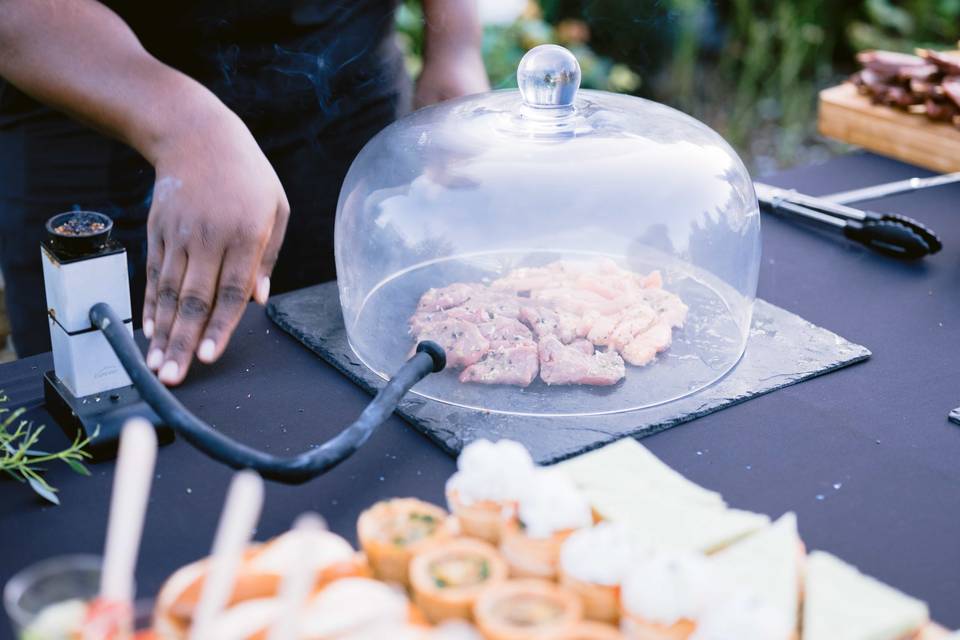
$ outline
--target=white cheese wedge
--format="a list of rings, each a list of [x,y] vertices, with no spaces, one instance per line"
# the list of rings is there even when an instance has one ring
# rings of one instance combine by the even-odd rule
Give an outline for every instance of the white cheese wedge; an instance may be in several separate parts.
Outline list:
[[[730,582],[751,592],[759,597],[768,605],[793,629],[797,629],[802,570],[803,550],[797,527],[796,515],[789,511],[770,526],[759,531],[720,551],[712,557],[719,570]]]
[[[711,553],[723,548],[769,525],[770,519],[765,515],[680,499],[670,494],[656,493],[627,496],[591,490],[585,492],[593,508],[603,519],[624,525],[636,538],[639,543],[654,549],[668,549]]]
[[[805,594],[803,622],[803,640],[903,640],[918,632],[929,620],[928,606],[923,602],[906,595],[880,581],[859,572],[856,568],[825,552],[815,551],[809,555],[806,567]]]
[[[689,480],[666,464],[633,438],[628,437],[596,450],[560,463],[555,467],[568,474],[581,490],[606,492],[628,495],[641,495],[658,494],[669,495],[676,499],[722,508],[726,504],[719,493],[706,489]]]

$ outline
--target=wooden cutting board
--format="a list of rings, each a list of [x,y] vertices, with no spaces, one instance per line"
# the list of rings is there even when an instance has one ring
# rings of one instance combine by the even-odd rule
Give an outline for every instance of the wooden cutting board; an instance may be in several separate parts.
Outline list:
[[[960,130],[947,123],[933,122],[922,115],[912,114],[890,107],[872,104],[869,98],[860,94],[852,84],[845,84],[823,90],[819,95],[819,130],[825,136],[862,147],[874,152],[943,173],[960,171]]]

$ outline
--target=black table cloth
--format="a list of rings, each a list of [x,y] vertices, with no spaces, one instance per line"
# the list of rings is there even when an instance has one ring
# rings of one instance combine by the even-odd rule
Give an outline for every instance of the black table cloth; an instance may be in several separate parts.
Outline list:
[[[960,401],[960,184],[870,202],[872,209],[910,214],[940,232],[946,249],[925,261],[909,264],[885,258],[846,241],[766,215],[763,221],[763,256],[759,295],[874,351],[870,361],[741,404],[643,440],[645,446],[692,480],[722,493],[732,506],[776,515],[795,510],[807,548],[830,550],[868,573],[929,602],[935,620],[960,627],[960,430],[946,416]],[[211,367],[196,365],[177,395],[203,419],[246,442],[278,453],[294,453],[326,439],[355,417],[370,398],[268,321],[262,308],[251,305],[223,360]],[[413,495],[438,503],[455,462],[398,418],[391,418],[359,453],[329,474],[297,488],[270,484],[257,539],[281,533],[304,510],[320,512],[335,531],[355,540],[354,527],[359,511],[380,498]],[[160,450],[137,577],[140,595],[153,595],[172,570],[208,552],[230,472],[205,458],[181,440]],[[113,463],[92,466],[93,477],[79,477],[60,465],[51,467],[48,477],[61,491],[62,507],[48,506],[13,481],[0,483],[0,536],[5,548],[0,557],[0,580],[47,555],[102,551]],[[766,182],[821,194],[926,174],[920,169],[868,154],[856,154],[770,177]],[[53,447],[65,441],[42,408],[41,373],[52,366],[49,354],[0,366],[0,388],[9,393],[9,406],[32,405],[31,418],[49,426],[44,443]]]

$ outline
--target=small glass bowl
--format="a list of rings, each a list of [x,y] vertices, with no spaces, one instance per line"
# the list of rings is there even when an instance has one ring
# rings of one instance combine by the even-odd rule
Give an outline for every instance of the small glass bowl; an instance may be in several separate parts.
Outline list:
[[[101,570],[101,558],[95,555],[65,555],[50,558],[29,566],[12,577],[5,585],[3,595],[4,605],[16,637],[32,624],[41,611],[56,603],[77,599],[88,602],[98,595]]]

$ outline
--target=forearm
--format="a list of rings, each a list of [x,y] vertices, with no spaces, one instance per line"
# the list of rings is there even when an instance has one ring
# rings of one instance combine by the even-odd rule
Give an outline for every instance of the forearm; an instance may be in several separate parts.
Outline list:
[[[442,55],[447,52],[467,50],[479,51],[482,37],[482,30],[476,7],[476,0],[422,0],[425,18],[425,43],[426,55]]]
[[[94,0],[0,0],[0,75],[29,95],[131,145],[152,162],[174,121],[188,127],[219,111],[228,112],[215,96],[192,79],[157,60],[144,49],[132,31],[115,13]]]

